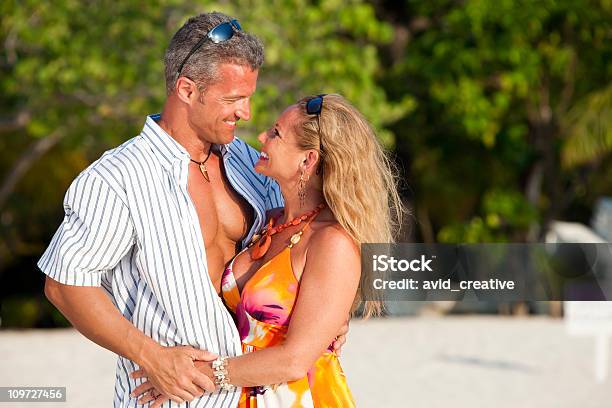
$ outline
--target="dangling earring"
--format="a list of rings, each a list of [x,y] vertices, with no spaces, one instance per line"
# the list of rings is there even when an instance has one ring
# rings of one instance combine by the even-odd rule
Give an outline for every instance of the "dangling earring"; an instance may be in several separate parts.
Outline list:
[[[306,181],[308,181],[304,179],[304,171],[301,171],[300,179],[298,183],[298,195],[300,202],[300,207],[302,207],[305,205],[306,193]]]

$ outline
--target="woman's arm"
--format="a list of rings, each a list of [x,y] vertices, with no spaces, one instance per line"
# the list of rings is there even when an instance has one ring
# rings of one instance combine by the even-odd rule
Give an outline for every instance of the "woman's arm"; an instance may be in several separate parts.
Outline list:
[[[338,227],[330,226],[315,232],[310,240],[296,304],[293,310],[286,340],[279,345],[228,359],[228,370],[231,383],[238,386],[252,386],[277,383],[301,378],[333,341],[339,330],[344,324],[353,304],[360,278],[360,255],[358,247],[346,233]]]
[[[274,384],[302,378],[332,342],[342,326],[346,324],[346,318],[349,314],[357,291],[360,278],[361,268],[359,248],[346,233],[338,227],[330,226],[315,232],[310,240],[296,304],[293,310],[286,339],[278,345],[228,359],[227,367],[231,384],[240,387]],[[210,363],[196,362],[196,366],[206,375],[214,379]],[[133,391],[136,396],[153,389],[152,385],[147,381]],[[139,371],[133,373],[135,378],[146,377],[146,373]],[[154,399],[147,394],[141,400],[142,404]],[[164,400],[162,395],[152,407],[159,406]]]

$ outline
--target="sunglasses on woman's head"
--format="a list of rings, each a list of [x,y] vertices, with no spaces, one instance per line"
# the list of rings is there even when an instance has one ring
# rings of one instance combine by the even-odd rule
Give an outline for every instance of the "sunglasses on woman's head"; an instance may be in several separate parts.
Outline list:
[[[232,38],[237,31],[241,31],[241,27],[239,23],[236,19],[232,19],[231,21],[222,23],[217,25],[207,32],[194,46],[189,52],[180,65],[177,71],[179,77],[185,64],[188,60],[202,45],[207,39],[216,44],[226,41]]]
[[[306,103],[306,113],[312,115],[317,115],[317,126],[320,135],[321,130],[320,115],[322,110],[323,102],[323,97],[328,94],[321,94],[309,99]],[[321,142],[320,147],[320,151],[323,152],[323,146]],[[320,165],[317,169],[317,174],[321,173],[320,172]]]
[[[317,96],[310,99],[306,102],[306,110],[307,114],[313,114],[320,115],[320,114],[322,110],[323,102],[323,97],[327,95],[325,94],[321,94]]]

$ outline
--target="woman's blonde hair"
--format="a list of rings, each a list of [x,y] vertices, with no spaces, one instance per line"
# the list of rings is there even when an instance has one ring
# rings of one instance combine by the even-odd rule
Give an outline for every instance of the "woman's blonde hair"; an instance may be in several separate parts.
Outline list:
[[[297,103],[300,117],[295,126],[295,130],[299,147],[304,150],[317,150],[320,156],[317,171],[322,173],[322,191],[327,204],[337,220],[358,245],[365,243],[389,243],[394,241],[402,221],[403,208],[398,191],[396,168],[386,154],[379,142],[372,127],[360,112],[343,97],[336,94],[324,95],[320,115],[306,113],[306,103],[314,97],[304,98]],[[363,316],[381,315],[383,311],[383,303],[370,285],[364,285],[371,280],[362,273],[361,282],[356,300],[363,302]]]

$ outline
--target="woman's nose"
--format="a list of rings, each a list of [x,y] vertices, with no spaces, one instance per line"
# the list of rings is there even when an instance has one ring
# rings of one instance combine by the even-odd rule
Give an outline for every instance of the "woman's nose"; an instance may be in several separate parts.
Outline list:
[[[262,144],[265,144],[267,137],[266,139],[267,132],[265,131],[259,134],[257,138]]]

